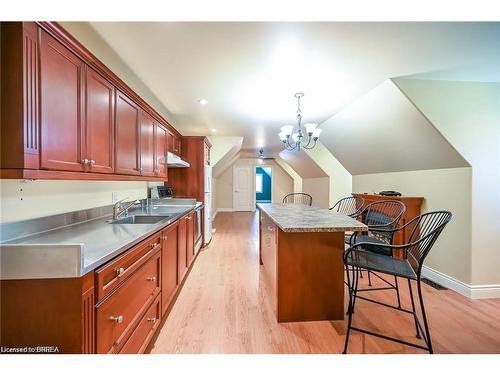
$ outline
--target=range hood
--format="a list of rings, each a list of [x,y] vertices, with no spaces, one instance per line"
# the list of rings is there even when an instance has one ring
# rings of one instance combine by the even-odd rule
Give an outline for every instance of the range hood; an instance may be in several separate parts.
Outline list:
[[[190,167],[190,164],[182,159],[178,156],[170,152],[167,152],[167,166],[170,168],[183,168]]]

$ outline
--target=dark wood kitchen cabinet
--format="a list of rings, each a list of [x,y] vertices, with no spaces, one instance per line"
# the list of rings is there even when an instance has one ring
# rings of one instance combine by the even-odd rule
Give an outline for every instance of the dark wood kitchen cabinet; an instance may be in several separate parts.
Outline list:
[[[156,122],[156,128],[155,151],[155,172],[156,176],[168,179],[167,162],[166,157],[168,150],[168,141],[169,133],[167,129],[162,125]]]
[[[141,175],[146,176],[156,176],[155,163],[155,147],[156,127],[154,118],[145,111],[140,111],[142,112],[140,129],[140,167]]]
[[[0,84],[2,93],[9,93],[1,96],[0,146],[0,177],[10,179],[95,180],[121,180],[166,181],[168,177],[164,154],[169,150],[181,155],[181,135],[153,108],[139,96],[89,51],[55,22],[1,22],[1,54]]]
[[[179,283],[177,262],[178,264],[178,223],[176,222],[167,227],[161,234],[162,252],[162,316],[166,313]]]
[[[186,248],[187,266],[189,267],[192,263],[194,259],[194,243],[195,239],[194,235],[195,229],[194,227],[195,223],[195,216],[194,212],[192,213],[187,215],[186,220],[187,220],[186,225]]]
[[[115,172],[119,174],[127,174],[136,175],[140,174],[140,150],[139,139],[140,135],[139,131],[140,111],[140,107],[124,94],[117,90],[116,99],[115,131],[116,133],[115,141],[116,163]]]
[[[47,169],[83,172],[86,165],[83,161],[82,147],[83,131],[83,100],[84,94],[83,87],[85,66],[83,62],[60,43],[46,32],[41,31],[40,60],[41,102],[41,168]]]
[[[114,113],[115,87],[101,75],[89,67],[86,67],[85,92],[85,123],[84,136],[85,134],[84,160],[88,170],[93,172],[102,173],[114,173]]]

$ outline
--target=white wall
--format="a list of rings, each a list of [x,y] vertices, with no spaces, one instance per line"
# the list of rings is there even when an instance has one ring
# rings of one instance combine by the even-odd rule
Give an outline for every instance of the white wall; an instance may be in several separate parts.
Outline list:
[[[424,264],[437,271],[445,274],[470,285],[471,279],[471,255],[470,251],[471,241],[471,167],[462,168],[442,169],[415,171],[359,175],[353,176],[353,191],[360,193],[371,193],[386,190],[394,190],[399,191],[406,196],[419,196],[425,198],[422,207],[422,212],[437,210],[450,210],[453,214],[452,222],[447,226],[434,246]]]
[[[316,178],[303,178],[303,192],[308,194],[312,196],[312,205],[316,207],[323,208],[330,208],[329,195],[329,185],[330,177],[318,177]]]
[[[496,284],[500,289],[500,111],[500,83],[437,81],[400,79],[394,81],[433,124],[464,157],[471,164],[472,168],[472,284],[479,285],[489,285]]]
[[[267,160],[263,163],[261,165],[257,159],[248,159],[240,158],[233,165],[225,170],[216,180],[216,210],[232,210],[233,206],[233,166],[236,165],[266,166],[272,167],[273,180],[272,181],[272,191],[273,203],[280,203],[286,194],[293,192],[294,181],[274,160]]]
[[[147,198],[147,182],[115,181],[65,181],[37,180],[33,181],[25,180],[0,180],[0,195],[1,199],[0,210],[0,222],[3,223],[29,219],[112,204],[112,192],[117,192],[117,199],[129,198],[130,200]]]

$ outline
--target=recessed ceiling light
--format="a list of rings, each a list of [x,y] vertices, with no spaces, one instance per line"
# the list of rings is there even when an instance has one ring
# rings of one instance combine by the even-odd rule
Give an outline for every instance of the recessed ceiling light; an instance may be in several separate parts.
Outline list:
[[[204,105],[208,104],[208,100],[206,99],[199,99],[198,101],[200,105]]]
[[[212,131],[210,132],[214,133],[218,130],[214,128],[210,130]]]

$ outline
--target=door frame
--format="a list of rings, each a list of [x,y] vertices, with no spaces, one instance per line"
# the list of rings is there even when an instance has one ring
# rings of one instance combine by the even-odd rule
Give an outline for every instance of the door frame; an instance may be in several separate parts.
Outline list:
[[[255,180],[256,171],[257,167],[268,168],[272,169],[271,170],[271,204],[274,200],[274,171],[273,166],[264,162],[264,163],[260,164],[256,164],[253,170],[253,201],[255,208],[256,206],[256,178]]]

